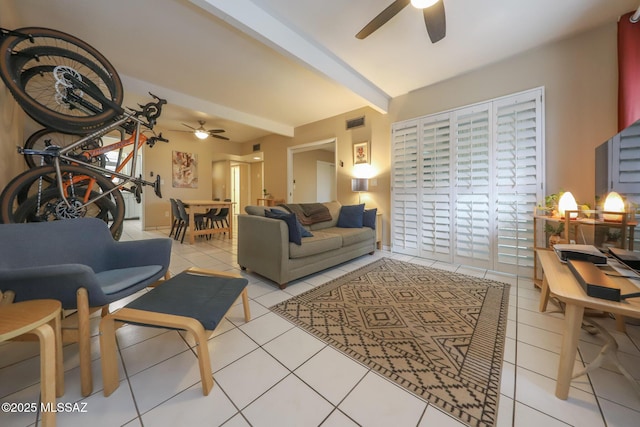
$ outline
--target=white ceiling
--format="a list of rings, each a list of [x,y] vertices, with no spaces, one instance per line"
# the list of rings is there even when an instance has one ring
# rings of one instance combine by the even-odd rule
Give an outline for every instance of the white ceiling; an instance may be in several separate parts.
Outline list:
[[[114,65],[123,79],[126,94],[125,105],[146,100],[145,93],[150,90],[170,102],[158,124],[165,129],[185,129],[180,122],[196,126],[199,119],[207,121],[206,128],[224,128],[233,142],[244,142],[272,133],[292,136],[295,127],[353,110],[368,105],[385,113],[390,99],[550,42],[615,21],[617,17],[638,7],[640,0],[444,0],[447,19],[447,36],[437,44],[430,44],[420,11],[408,6],[380,29],[364,40],[355,39],[355,34],[393,0],[39,0],[0,0],[1,13],[14,17],[19,26],[42,26],[58,29],[80,37],[101,51]]]

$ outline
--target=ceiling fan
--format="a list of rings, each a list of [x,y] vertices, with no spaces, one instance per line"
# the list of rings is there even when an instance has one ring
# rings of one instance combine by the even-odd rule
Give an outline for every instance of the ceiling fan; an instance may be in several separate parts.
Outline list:
[[[436,43],[445,37],[446,33],[446,24],[444,4],[444,0],[396,0],[372,20],[356,34],[356,38],[360,39],[364,39],[382,26],[408,5],[411,4],[418,9],[422,9],[426,28],[432,43]]]
[[[182,122],[183,126],[188,127],[195,136],[200,139],[205,139],[210,136],[211,137],[220,139],[225,140],[229,140],[229,138],[217,134],[226,132],[222,129],[210,129],[208,130],[204,128],[206,122],[202,120],[197,121],[201,125],[197,128],[193,127]]]

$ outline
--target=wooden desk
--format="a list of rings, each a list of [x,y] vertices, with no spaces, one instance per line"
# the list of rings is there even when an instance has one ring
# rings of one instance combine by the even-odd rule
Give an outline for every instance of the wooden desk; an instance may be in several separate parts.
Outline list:
[[[56,396],[61,397],[64,393],[64,386],[62,358],[62,345],[60,324],[61,320],[61,303],[56,300],[33,300],[4,305],[0,305],[0,342],[15,338],[25,334],[34,334],[39,338],[40,344],[41,372],[41,400],[43,405],[48,405],[54,411],[42,411],[43,426],[48,427],[55,426],[56,420],[55,416]]]
[[[554,217],[547,215],[534,214],[533,224],[534,242],[534,251],[543,250],[547,249],[546,232],[545,235],[545,240],[541,246],[539,246],[538,233],[537,229],[538,221],[542,221],[543,228],[546,221],[553,223],[555,227],[560,223],[564,223],[563,239],[565,243],[569,243],[571,236],[570,230],[573,230],[573,235],[579,243],[581,241],[577,238],[580,227],[594,227],[594,229],[599,227],[618,228],[621,230],[620,240],[620,247],[633,251],[634,247],[636,220],[627,220],[625,216],[624,221],[619,222],[615,222],[586,218],[570,219],[570,211],[566,218]],[[534,256],[534,282],[536,286],[540,286],[540,279],[538,278],[537,257]],[[595,242],[596,246],[600,246],[603,242]],[[594,230],[594,236],[596,235]]]
[[[183,203],[189,214],[189,223],[188,227],[189,239],[189,244],[195,244],[195,235],[211,235],[211,234],[227,232],[229,239],[232,239],[233,221],[233,202],[229,202],[208,200],[183,200]],[[228,221],[229,227],[213,228],[209,228],[201,230],[195,230],[195,224],[194,215],[196,212],[203,213],[212,208],[229,208]]]
[[[590,308],[615,314],[617,318],[624,316],[640,318],[640,298],[632,298],[622,302],[616,302],[598,298],[589,297],[575,278],[567,266],[559,261],[554,251],[536,251],[543,271],[543,276],[541,292],[540,311],[545,311],[550,293],[566,304],[565,311],[565,320],[555,396],[563,400],[567,399],[577,350],[580,331],[585,308]],[[638,287],[627,279],[613,278],[624,294],[638,291]]]

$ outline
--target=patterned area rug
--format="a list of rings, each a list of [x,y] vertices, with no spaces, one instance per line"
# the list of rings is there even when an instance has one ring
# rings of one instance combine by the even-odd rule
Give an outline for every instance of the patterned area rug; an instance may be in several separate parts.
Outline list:
[[[471,426],[494,426],[496,422],[501,372],[506,328],[509,285],[497,282],[395,260],[384,258],[310,291],[271,307],[273,311],[290,320],[336,348]]]

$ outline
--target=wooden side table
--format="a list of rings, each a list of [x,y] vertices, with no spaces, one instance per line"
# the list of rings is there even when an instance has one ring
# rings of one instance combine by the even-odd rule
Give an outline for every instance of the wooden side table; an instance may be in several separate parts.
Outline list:
[[[33,300],[4,305],[0,305],[0,342],[12,339],[25,334],[34,334],[39,338],[41,358],[41,398],[42,404],[53,410],[41,412],[43,426],[48,427],[55,426],[55,416],[56,396],[61,397],[64,393],[64,385],[62,359],[62,346],[60,322],[61,312],[61,303],[56,300]]]

